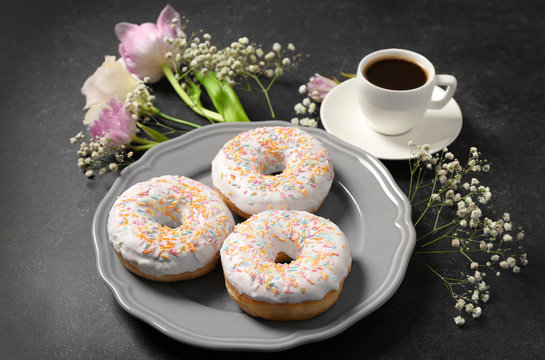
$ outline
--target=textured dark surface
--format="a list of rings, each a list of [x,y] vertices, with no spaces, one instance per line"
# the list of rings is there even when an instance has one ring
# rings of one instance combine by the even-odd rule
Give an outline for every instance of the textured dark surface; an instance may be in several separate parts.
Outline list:
[[[459,79],[455,97],[463,112],[464,123],[461,134],[449,148],[463,159],[470,146],[477,146],[492,164],[492,172],[484,179],[494,194],[492,205],[498,212],[509,211],[514,224],[524,226],[530,264],[519,275],[507,274],[493,282],[491,298],[482,317],[458,329],[451,320],[455,314],[448,291],[415,257],[398,292],[382,308],[335,337],[277,354],[237,353],[237,357],[310,356],[317,358],[477,358],[534,359],[542,356],[545,346],[545,313],[542,306],[545,290],[543,281],[545,246],[543,193],[545,120],[544,83],[545,4],[535,1],[285,1],[185,1],[170,2],[178,11],[190,19],[189,29],[209,32],[222,47],[244,35],[268,48],[273,42],[293,43],[304,56],[297,68],[283,76],[271,95],[278,118],[293,118],[293,105],[302,99],[296,89],[315,72],[337,77],[341,71],[353,72],[360,58],[367,53],[385,47],[403,47],[422,53],[434,63],[439,73],[450,73]],[[82,129],[84,97],[79,92],[84,81],[102,63],[104,55],[117,55],[117,42],[112,27],[121,20],[136,23],[154,21],[165,4],[151,1],[77,1],[14,1],[0,5],[2,35],[0,105],[1,198],[0,239],[0,358],[6,359],[149,358],[214,358],[225,354],[178,343],[123,311],[97,273],[90,229],[95,209],[115,179],[112,174],[89,181],[76,168],[76,147],[67,140]],[[156,85],[159,107],[188,120],[200,121],[172,96],[166,83]],[[401,160],[384,162],[403,189],[407,184],[407,165]],[[262,109],[248,100],[245,104],[253,120],[266,119]],[[457,270],[455,262],[442,264],[446,270]]]

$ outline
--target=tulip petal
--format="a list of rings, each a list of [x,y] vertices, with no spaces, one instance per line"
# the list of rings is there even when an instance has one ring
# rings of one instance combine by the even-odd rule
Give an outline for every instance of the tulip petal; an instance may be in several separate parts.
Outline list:
[[[161,64],[166,61],[162,46],[163,42],[160,38],[159,31],[156,24],[150,23],[145,23],[139,26],[128,26],[121,23],[115,26],[119,32],[118,36],[121,41],[119,47],[119,51],[124,60],[128,70],[140,78],[149,77],[151,82],[156,82],[163,76],[161,68]]]
[[[110,138],[110,144],[114,146],[118,146],[130,143],[136,132],[136,123],[121,101],[114,95],[106,104],[102,109],[97,120],[92,123],[89,127],[89,131],[94,138],[106,137]]]
[[[157,20],[157,25],[161,38],[163,41],[165,37],[174,38],[181,34],[185,35],[181,28],[180,21],[180,16],[178,12],[171,6],[167,5],[161,12]],[[173,22],[171,21],[175,18],[179,19],[175,24],[174,22],[175,27],[173,30],[172,26]]]
[[[334,80],[321,75],[316,73],[312,80],[308,83],[306,85],[307,90],[310,98],[317,102],[321,102],[325,97],[338,83]]]
[[[114,31],[116,35],[121,42],[125,40],[127,38],[127,34],[133,29],[138,27],[138,25],[133,24],[125,22],[120,22],[122,23],[117,23],[114,28]]]
[[[168,61],[165,56],[168,52],[176,55],[180,50],[173,45],[165,42],[165,38],[169,38],[173,39],[181,35],[186,36],[183,32],[179,21],[173,22],[174,18],[180,19],[180,15],[168,4],[161,12],[156,23],[145,23],[137,25],[124,22],[118,23],[115,27],[115,33],[120,41],[119,48],[119,52],[123,59],[128,70],[140,78],[149,77],[151,83],[156,82],[164,76],[161,66]]]
[[[82,94],[86,96],[86,104],[83,109],[89,108],[98,103],[106,101],[111,97],[111,95],[105,94],[100,87],[100,83],[103,82],[100,78],[103,67],[107,65],[115,62],[115,56],[105,56],[105,60],[101,67],[97,68],[95,71],[84,83],[81,90]]]
[[[106,104],[106,102],[100,102],[90,107],[87,111],[85,115],[83,123],[87,125],[91,124],[97,120],[102,110]]]

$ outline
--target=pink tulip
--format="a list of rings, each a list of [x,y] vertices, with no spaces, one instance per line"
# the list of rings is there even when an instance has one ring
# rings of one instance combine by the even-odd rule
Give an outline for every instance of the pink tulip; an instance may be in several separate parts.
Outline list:
[[[115,27],[115,32],[120,42],[119,51],[124,60],[127,67],[131,72],[141,78],[149,77],[151,83],[156,82],[162,78],[163,72],[160,65],[171,62],[164,57],[169,51],[175,56],[179,51],[174,45],[164,42],[166,38],[174,39],[180,36],[185,36],[180,25],[180,15],[168,4],[161,12],[156,23],[146,23],[139,25],[127,23],[118,23]],[[175,17],[178,21],[172,22]]]
[[[310,82],[306,84],[306,88],[308,92],[310,98],[316,102],[321,102],[325,97],[338,83],[338,82],[332,79],[323,76],[319,74],[315,74],[315,75]]]
[[[110,144],[114,146],[119,146],[129,144],[136,134],[136,123],[121,101],[115,96],[110,99],[102,110],[97,120],[92,123],[89,127],[90,134],[96,139],[102,137],[110,138]]]

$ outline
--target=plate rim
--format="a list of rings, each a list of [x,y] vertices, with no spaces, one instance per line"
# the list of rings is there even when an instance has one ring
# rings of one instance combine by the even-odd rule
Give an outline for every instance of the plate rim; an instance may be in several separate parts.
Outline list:
[[[350,78],[340,83],[331,90],[325,97],[322,102],[320,109],[320,116],[322,124],[325,130],[330,134],[346,142],[345,140],[331,131],[331,126],[327,124],[330,122],[324,117],[322,112],[325,105],[329,104],[331,98],[332,98],[331,94],[335,93],[357,81],[357,78]],[[446,144],[442,146],[436,146],[431,149],[431,153],[438,152],[455,141],[461,132],[463,125],[463,115],[460,107],[454,97],[450,99],[449,104],[452,103],[460,114],[459,126],[456,132],[453,132]],[[392,156],[378,156],[373,154],[369,149],[365,149],[359,146],[350,144],[350,145],[367,152],[378,159],[395,161],[400,160],[407,160],[415,158],[415,156],[408,155]],[[383,136],[386,138],[391,137],[388,135],[384,135],[378,134],[378,136]],[[444,90],[437,86],[435,88],[442,91]],[[416,144],[420,146],[425,144]],[[405,134],[399,135],[404,136]]]
[[[348,143],[321,129],[304,128],[310,133],[324,139],[353,156],[365,159],[375,171],[374,176],[380,176],[383,190],[386,185],[399,204],[394,224],[400,224],[401,234],[401,241],[394,254],[396,267],[390,267],[386,282],[367,299],[350,309],[351,315],[327,328],[316,331],[307,330],[291,332],[288,336],[273,339],[267,343],[257,343],[253,339],[207,337],[192,333],[187,329],[181,328],[165,319],[158,320],[144,307],[128,297],[124,288],[129,287],[104,268],[98,242],[98,224],[101,216],[113,196],[117,193],[125,178],[129,178],[131,173],[151,166],[145,162],[172,148],[183,147],[185,142],[192,142],[212,131],[241,131],[262,126],[295,126],[289,122],[276,120],[245,123],[225,123],[208,125],[177,137],[148,150],[138,161],[123,169],[96,209],[92,224],[92,236],[96,259],[96,266],[101,277],[114,294],[115,299],[124,310],[174,339],[192,345],[210,349],[223,350],[247,350],[270,351],[284,350],[310,342],[322,340],[337,335],[381,306],[396,292],[404,278],[416,240],[415,230],[412,224],[410,203],[395,181],[390,173],[380,161],[366,151]]]

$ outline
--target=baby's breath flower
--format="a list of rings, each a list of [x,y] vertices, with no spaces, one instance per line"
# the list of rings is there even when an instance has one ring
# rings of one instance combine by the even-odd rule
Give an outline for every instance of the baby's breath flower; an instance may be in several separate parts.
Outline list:
[[[299,103],[294,106],[294,111],[295,109],[296,114],[302,114],[306,113],[306,107],[301,103]]]
[[[268,52],[265,56],[265,60],[269,61],[273,60],[276,56],[276,54],[275,53],[271,51],[272,52]]]
[[[459,315],[454,318],[454,320],[455,324],[459,326],[461,326],[465,324],[465,319],[460,315]]]
[[[316,127],[317,125],[317,124],[316,120],[311,118],[306,117],[301,119],[300,120],[300,125],[303,126],[312,127]]]
[[[509,267],[513,268],[516,264],[516,259],[512,257],[508,257],[506,260],[507,263]]]
[[[442,256],[458,256],[465,266],[470,268],[471,273],[463,269],[461,279],[448,275],[443,277],[437,269],[432,269],[450,290],[452,296],[455,301],[455,308],[461,313],[463,309],[475,319],[481,316],[483,308],[477,305],[488,302],[491,289],[490,280],[485,281],[488,270],[500,277],[502,271],[510,269],[515,273],[521,272],[521,267],[527,263],[526,256],[521,247],[510,248],[511,243],[524,239],[524,233],[521,228],[516,235],[512,232],[514,228],[509,213],[501,211],[499,220],[485,216],[486,207],[492,198],[492,190],[477,177],[479,171],[490,171],[490,166],[475,147],[471,148],[465,166],[446,148],[434,154],[430,154],[428,145],[418,145],[413,142],[408,143],[413,158],[410,162],[411,186],[408,193],[417,219],[415,226],[418,234],[418,223],[428,214],[432,217],[427,225],[431,224],[434,228],[425,230],[417,253]],[[455,323],[462,324],[466,321],[461,314],[455,318]],[[441,244],[452,247],[450,251],[440,248]],[[426,246],[437,246],[428,252]],[[449,220],[449,214],[455,218]]]
[[[466,303],[464,299],[461,298],[457,300],[455,307],[458,310],[462,310],[464,307]]]

